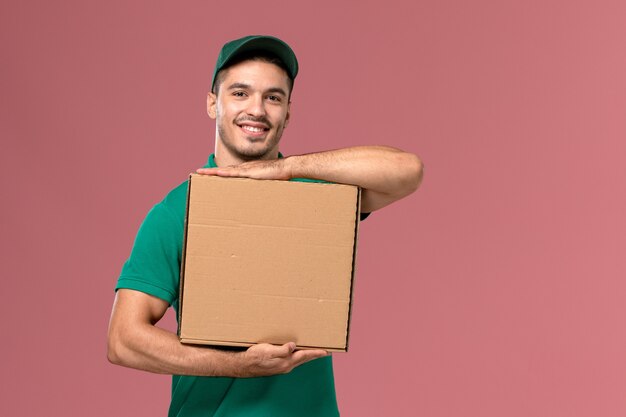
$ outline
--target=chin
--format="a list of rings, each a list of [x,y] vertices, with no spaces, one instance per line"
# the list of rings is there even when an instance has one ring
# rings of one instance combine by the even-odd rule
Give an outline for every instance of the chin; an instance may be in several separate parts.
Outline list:
[[[256,142],[251,141],[245,137],[237,137],[233,140],[228,136],[223,134],[227,132],[220,131],[220,141],[224,148],[233,156],[244,161],[248,161],[267,158],[267,155],[272,154],[278,150],[278,141],[275,137],[266,138],[262,141],[257,140]]]
[[[278,144],[271,141],[267,142],[254,144],[244,144],[244,146],[238,147],[235,150],[238,155],[244,159],[260,159],[274,152],[278,149]]]
[[[260,149],[237,149],[237,153],[240,158],[246,160],[251,160],[260,159],[271,153],[271,149],[265,148]]]

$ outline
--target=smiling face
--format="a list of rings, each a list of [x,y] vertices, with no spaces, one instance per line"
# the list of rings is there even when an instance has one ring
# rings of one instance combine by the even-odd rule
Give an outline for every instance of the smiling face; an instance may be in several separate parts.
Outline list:
[[[216,147],[215,152],[216,162],[221,166],[236,164],[247,161],[261,159],[274,159],[278,157],[278,147],[280,139],[289,119],[289,103],[290,83],[286,72],[275,64],[254,60],[246,60],[230,67],[221,74],[217,94],[209,93],[207,104],[209,117],[216,119]]]

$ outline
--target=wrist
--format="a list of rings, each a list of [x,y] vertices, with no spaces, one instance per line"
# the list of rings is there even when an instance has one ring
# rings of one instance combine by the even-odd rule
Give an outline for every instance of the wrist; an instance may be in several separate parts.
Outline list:
[[[232,367],[231,372],[232,376],[239,378],[244,378],[249,377],[248,372],[249,374],[249,359],[247,354],[247,350],[239,352],[233,354],[231,363]]]
[[[283,167],[285,174],[288,179],[297,178],[301,178],[301,173],[299,172],[300,160],[300,156],[289,156],[284,158],[283,159]]]

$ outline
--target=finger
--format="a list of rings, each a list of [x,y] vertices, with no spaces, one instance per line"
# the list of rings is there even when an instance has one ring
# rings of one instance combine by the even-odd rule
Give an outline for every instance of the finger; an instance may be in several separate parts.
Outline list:
[[[196,170],[197,174],[207,175],[211,175],[225,177],[241,177],[245,176],[245,171],[241,169],[236,169],[231,167],[227,167],[221,168],[201,168]]]
[[[230,168],[222,168],[217,171],[217,175],[225,177],[248,177],[247,170],[240,168],[232,168],[228,167]]]
[[[220,168],[200,168],[196,170],[196,173],[206,175],[218,175],[218,169]]]
[[[296,351],[293,355],[293,359],[296,364],[296,366],[312,360],[327,356],[330,354],[324,350],[315,350],[302,350]]]
[[[297,345],[293,342],[289,342],[279,347],[277,347],[276,357],[280,357],[283,358],[290,356],[294,351]]]

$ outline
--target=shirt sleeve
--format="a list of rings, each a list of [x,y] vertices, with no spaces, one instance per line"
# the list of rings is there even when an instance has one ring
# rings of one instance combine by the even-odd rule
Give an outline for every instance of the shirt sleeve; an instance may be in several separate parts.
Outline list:
[[[183,226],[180,222],[163,203],[159,203],[150,210],[139,229],[130,256],[123,266],[122,270],[115,289],[131,289],[143,292],[162,299],[171,305],[177,301],[178,297],[183,234]]]

